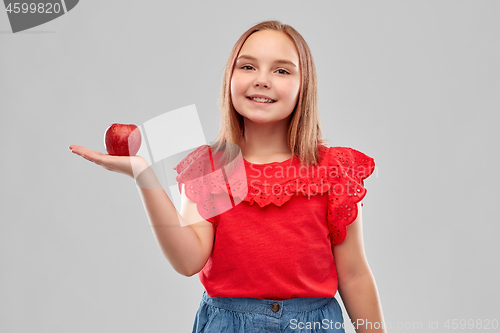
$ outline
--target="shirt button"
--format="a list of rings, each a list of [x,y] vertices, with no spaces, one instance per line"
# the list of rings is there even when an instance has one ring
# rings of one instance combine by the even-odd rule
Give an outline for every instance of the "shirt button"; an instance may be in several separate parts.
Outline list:
[[[272,311],[274,312],[278,312],[280,307],[279,308],[279,304],[277,303],[273,303],[271,307]]]

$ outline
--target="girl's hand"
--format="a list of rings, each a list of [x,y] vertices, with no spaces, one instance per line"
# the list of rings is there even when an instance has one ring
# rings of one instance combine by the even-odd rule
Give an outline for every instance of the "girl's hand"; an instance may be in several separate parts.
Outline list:
[[[86,159],[111,171],[126,174],[135,180],[143,171],[149,167],[147,161],[141,156],[116,156],[100,153],[81,146],[74,145],[70,145],[69,148],[71,152],[81,156]]]

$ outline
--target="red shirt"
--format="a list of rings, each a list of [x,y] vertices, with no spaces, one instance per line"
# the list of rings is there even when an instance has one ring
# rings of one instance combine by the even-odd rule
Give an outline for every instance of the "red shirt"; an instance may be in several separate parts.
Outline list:
[[[213,225],[215,234],[213,250],[205,266],[199,273],[200,280],[210,297],[240,297],[279,300],[301,297],[305,298],[334,297],[337,291],[338,281],[332,247],[345,239],[347,226],[355,220],[357,215],[357,204],[366,195],[363,180],[373,173],[375,164],[372,158],[352,148],[319,146],[321,160],[317,166],[301,166],[297,157],[285,161],[262,164],[250,163],[240,157],[233,172],[225,168],[214,169],[222,153],[213,154],[208,145],[202,145],[188,155],[174,168],[179,174],[175,179],[180,183],[185,183],[186,196],[196,203],[199,214]]]

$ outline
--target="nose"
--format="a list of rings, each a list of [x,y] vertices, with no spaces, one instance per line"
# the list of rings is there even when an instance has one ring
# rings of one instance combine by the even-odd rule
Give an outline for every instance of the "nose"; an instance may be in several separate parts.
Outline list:
[[[270,86],[270,82],[267,76],[263,73],[256,78],[254,83],[255,87],[260,87],[269,88]]]

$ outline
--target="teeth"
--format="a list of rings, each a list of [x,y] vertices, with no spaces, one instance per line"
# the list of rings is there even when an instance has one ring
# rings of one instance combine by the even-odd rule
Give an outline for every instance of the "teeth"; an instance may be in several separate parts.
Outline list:
[[[274,102],[273,100],[264,98],[254,97],[250,97],[250,99],[255,101],[260,102],[270,103]]]

